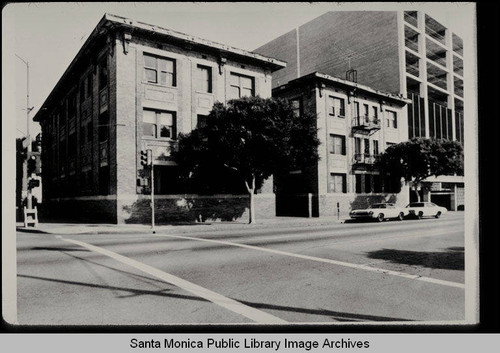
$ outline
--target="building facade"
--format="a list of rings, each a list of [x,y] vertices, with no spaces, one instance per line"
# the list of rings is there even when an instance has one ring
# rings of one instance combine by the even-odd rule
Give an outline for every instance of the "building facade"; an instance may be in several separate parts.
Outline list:
[[[316,166],[300,171],[294,171],[287,175],[275,176],[277,187],[277,215],[300,216],[346,216],[351,209],[364,208],[373,203],[382,202],[393,202],[403,207],[408,203],[408,188],[389,175],[382,175],[374,166],[377,155],[385,150],[388,146],[407,140],[407,112],[406,105],[410,100],[391,94],[382,92],[356,83],[319,73],[313,73],[293,80],[272,90],[273,96],[286,99],[293,103],[297,116],[306,110],[317,115],[318,137],[321,143],[318,152],[320,158]]]
[[[112,15],[106,14],[98,24],[53,90],[34,119],[41,123],[43,138],[44,213],[48,217],[56,215],[69,219],[123,223],[147,222],[151,215],[149,194],[151,186],[146,180],[147,174],[140,162],[140,151],[152,150],[154,162],[154,190],[157,195],[155,208],[157,221],[193,220],[207,207],[216,206],[222,219],[233,219],[244,215],[248,201],[246,195],[224,195],[214,196],[180,195],[176,187],[177,167],[170,155],[171,148],[175,148],[178,133],[189,133],[207,116],[214,102],[247,96],[271,97],[271,73],[286,66],[285,62],[159,27]],[[271,180],[265,184],[256,199],[262,217],[274,215],[274,197]]]
[[[463,42],[461,38],[427,14],[420,11],[344,11],[340,12],[329,12],[287,33],[258,48],[256,52],[288,61],[287,67],[273,74],[273,88],[280,86],[296,78],[315,72],[320,72],[336,77],[346,77],[346,72],[355,68],[357,74],[357,82],[375,89],[395,94],[401,94],[412,101],[407,106],[407,118],[408,138],[419,137],[456,140],[464,144],[464,109]],[[423,198],[440,204],[454,210],[464,206],[464,181],[462,176],[441,176],[427,180],[425,190],[421,191]]]

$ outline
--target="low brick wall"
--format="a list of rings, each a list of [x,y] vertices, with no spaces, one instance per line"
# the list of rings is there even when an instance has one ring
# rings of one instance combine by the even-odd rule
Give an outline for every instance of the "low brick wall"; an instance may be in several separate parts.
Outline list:
[[[42,204],[38,206],[39,212],[39,220],[42,222],[66,222],[89,223],[116,223],[116,207],[117,203],[115,197],[103,197],[98,196],[90,198],[77,198],[57,199],[46,201]]]
[[[188,223],[210,221],[225,221],[246,220],[249,216],[248,209],[249,201],[247,195],[216,195],[212,196],[190,195],[160,195],[155,198],[155,224],[162,224],[184,222]],[[139,195],[136,200],[122,201],[118,202],[118,223],[151,223],[151,200],[148,196]],[[270,218],[275,217],[275,198],[274,194],[260,194],[255,196],[256,218]]]

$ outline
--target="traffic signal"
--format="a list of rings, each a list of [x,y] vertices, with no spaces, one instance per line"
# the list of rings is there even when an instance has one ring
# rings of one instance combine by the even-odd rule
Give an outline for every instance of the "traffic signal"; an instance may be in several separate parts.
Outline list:
[[[36,158],[34,155],[30,155],[28,159],[27,164],[28,175],[35,173],[36,167]]]
[[[28,175],[30,175],[34,173],[38,175],[41,173],[41,162],[40,153],[38,152],[30,152],[28,155],[27,165],[27,169]]]
[[[30,179],[28,183],[28,185],[29,189],[33,189],[33,188],[41,186],[40,185],[40,180],[38,179]]]
[[[149,150],[141,150],[141,165],[144,166],[148,166],[152,165],[152,151],[148,149]]]

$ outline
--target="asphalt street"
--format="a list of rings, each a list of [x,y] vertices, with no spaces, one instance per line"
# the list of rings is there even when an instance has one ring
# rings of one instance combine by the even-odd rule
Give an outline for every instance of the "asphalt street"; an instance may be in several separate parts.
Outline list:
[[[274,324],[368,322],[374,323],[464,321],[464,213],[452,213],[437,219],[394,221],[379,223],[353,223],[296,227],[273,226],[266,229],[247,229],[184,234],[172,234],[166,231],[155,234],[90,234],[70,235],[17,233],[18,323],[24,325],[108,325],[215,324]]]

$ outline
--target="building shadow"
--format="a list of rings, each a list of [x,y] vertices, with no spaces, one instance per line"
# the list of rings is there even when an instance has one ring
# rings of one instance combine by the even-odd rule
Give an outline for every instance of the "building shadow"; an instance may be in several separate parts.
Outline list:
[[[374,321],[378,322],[405,321],[414,321],[412,320],[374,315],[344,312],[325,309],[319,309],[305,308],[254,302],[246,301],[235,298],[230,298],[246,305],[258,309],[266,309],[276,311],[300,313],[328,317],[330,320],[346,322],[351,321]],[[18,278],[46,281],[61,284],[88,287],[96,289],[109,290],[123,293],[114,297],[118,299],[122,299],[139,296],[156,296],[195,301],[202,302],[209,302],[208,300],[197,296],[185,295],[171,293],[172,288],[159,288],[156,290],[151,290],[121,287],[81,282],[65,280],[43,277],[18,274]],[[172,286],[166,282],[165,285]]]
[[[442,252],[409,251],[408,250],[390,249],[383,249],[366,253],[372,259],[384,260],[393,263],[418,266],[436,269],[455,270],[464,271],[464,247],[451,247]]]

